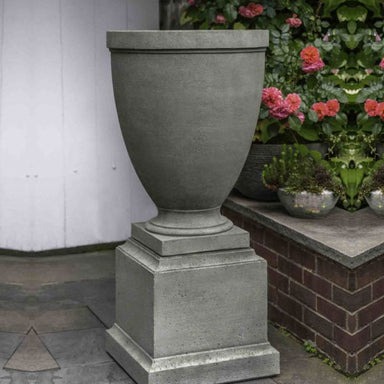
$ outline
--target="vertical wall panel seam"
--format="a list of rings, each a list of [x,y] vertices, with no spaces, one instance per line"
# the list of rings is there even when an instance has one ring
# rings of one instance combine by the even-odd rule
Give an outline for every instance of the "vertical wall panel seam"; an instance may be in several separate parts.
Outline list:
[[[2,106],[3,86],[3,80],[4,72],[3,67],[4,47],[4,43],[5,21],[5,0],[0,0],[0,14],[1,20],[0,43],[0,142],[1,144],[2,134],[2,117],[1,119],[2,114],[3,104]],[[0,179],[3,180],[3,178],[1,175],[1,164],[0,166]],[[0,219],[0,230],[2,230],[2,223]],[[1,188],[0,190],[0,200],[2,197]]]
[[[64,108],[64,58],[63,29],[63,10],[62,1],[64,0],[59,0],[58,4],[59,8],[59,21],[60,51],[60,61],[61,69],[60,67],[61,79],[61,109],[62,107],[61,116],[61,126],[62,148],[62,177],[63,199],[63,213],[64,247],[68,246],[67,245],[67,195],[66,190],[67,186],[66,179],[66,155],[65,151],[66,147],[65,119]]]
[[[97,111],[99,102],[97,92],[97,34],[96,11],[98,2],[97,0],[93,0],[93,33],[94,39],[93,43],[94,55],[94,115],[95,145],[94,148],[96,160],[96,174],[97,202],[98,200],[97,208],[98,212],[97,213],[98,222],[95,223],[99,241],[102,241],[102,230],[100,230],[102,223],[104,222],[101,216],[100,201],[101,191],[100,184],[102,181],[100,175],[100,156],[98,156],[99,152],[99,124]]]

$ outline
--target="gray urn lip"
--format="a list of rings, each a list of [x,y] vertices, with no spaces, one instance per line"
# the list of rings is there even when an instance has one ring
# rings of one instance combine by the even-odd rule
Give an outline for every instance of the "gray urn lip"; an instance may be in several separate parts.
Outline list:
[[[380,190],[376,190],[371,192],[367,197],[366,195],[366,200],[370,208],[378,215],[383,216],[384,214],[384,193]]]
[[[126,31],[107,31],[107,47],[112,50],[117,49],[140,50],[148,51],[153,50],[157,51],[162,50],[221,50],[225,49],[236,50],[256,50],[265,51],[269,44],[269,31],[265,30],[200,30],[202,31],[191,30],[181,31],[177,30],[171,31],[128,30]]]
[[[144,225],[148,231],[168,235],[196,236],[225,232],[232,228],[233,223],[220,214],[220,207],[232,189],[245,162],[252,140],[258,116],[263,84],[266,51],[270,32],[262,30],[231,31],[225,30],[216,31],[110,31],[107,36],[107,44],[111,51],[113,85],[118,114],[124,140],[133,165],[144,187],[158,208],[159,214]]]

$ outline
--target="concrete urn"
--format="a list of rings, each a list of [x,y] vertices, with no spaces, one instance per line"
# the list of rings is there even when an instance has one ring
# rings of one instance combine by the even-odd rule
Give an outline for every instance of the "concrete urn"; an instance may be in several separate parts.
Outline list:
[[[268,42],[268,31],[257,30],[231,31],[108,31],[108,46],[111,52],[113,85],[117,109],[124,140],[134,167],[146,190],[158,208],[159,214],[144,225],[148,231],[165,235],[207,235],[228,231],[233,224],[220,214],[220,208],[237,180],[248,154],[257,121],[263,84],[265,52]]]

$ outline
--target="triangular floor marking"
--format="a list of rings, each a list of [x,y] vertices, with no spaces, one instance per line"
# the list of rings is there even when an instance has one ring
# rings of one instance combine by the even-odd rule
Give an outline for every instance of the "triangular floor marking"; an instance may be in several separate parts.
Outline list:
[[[31,328],[19,346],[5,365],[4,368],[8,369],[31,372],[50,370],[60,368],[59,366],[50,353],[33,328]]]

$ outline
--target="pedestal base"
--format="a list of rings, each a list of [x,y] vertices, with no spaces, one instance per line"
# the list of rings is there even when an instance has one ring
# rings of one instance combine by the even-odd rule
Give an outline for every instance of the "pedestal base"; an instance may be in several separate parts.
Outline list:
[[[268,342],[248,346],[222,349],[153,359],[130,338],[116,323],[113,328],[107,331],[106,342],[107,350],[116,360],[138,383],[153,384],[206,384],[231,383],[256,378],[264,377],[279,373],[279,354]]]
[[[243,248],[190,253],[185,255],[161,256],[133,238],[116,249],[116,324],[107,332],[106,349],[139,384],[212,384],[227,383],[275,375],[279,373],[279,353],[269,345],[267,338],[267,266],[265,260],[257,256],[251,248]]]

